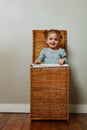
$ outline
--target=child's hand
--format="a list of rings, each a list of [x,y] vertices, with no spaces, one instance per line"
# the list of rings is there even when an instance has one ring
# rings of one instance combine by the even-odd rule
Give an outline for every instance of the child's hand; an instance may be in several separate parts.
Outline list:
[[[59,59],[58,64],[63,65],[65,61],[63,60],[65,59]]]
[[[36,60],[34,63],[35,64],[41,64],[41,61]]]

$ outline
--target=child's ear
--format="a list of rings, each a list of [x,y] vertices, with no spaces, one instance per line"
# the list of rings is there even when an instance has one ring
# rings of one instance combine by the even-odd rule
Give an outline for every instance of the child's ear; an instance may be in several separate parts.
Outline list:
[[[48,40],[46,40],[47,45],[48,44]]]
[[[59,44],[61,41],[61,39],[59,39]]]

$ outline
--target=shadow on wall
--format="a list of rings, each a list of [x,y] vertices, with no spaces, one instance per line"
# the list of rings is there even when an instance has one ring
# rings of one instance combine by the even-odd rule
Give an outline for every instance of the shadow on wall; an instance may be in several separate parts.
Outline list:
[[[70,103],[73,104],[79,104],[80,103],[79,99],[80,101],[80,96],[78,88],[79,84],[77,80],[76,82],[77,77],[76,79],[75,71],[71,68],[70,71]]]
[[[72,106],[73,104],[75,108],[70,108],[73,109],[74,109],[75,112],[79,111],[78,110],[77,105],[80,104],[81,104],[81,89],[80,91],[81,86],[77,76],[77,74],[76,70],[73,66],[72,62],[68,63],[70,64],[70,103]],[[73,57],[71,49],[69,47],[68,52],[68,61],[70,58],[70,62],[72,58],[73,61]]]

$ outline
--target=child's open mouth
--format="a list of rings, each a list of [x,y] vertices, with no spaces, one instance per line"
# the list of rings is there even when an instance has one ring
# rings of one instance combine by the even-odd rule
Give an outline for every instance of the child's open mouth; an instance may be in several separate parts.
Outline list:
[[[54,44],[56,43],[51,43],[52,46],[56,45]]]

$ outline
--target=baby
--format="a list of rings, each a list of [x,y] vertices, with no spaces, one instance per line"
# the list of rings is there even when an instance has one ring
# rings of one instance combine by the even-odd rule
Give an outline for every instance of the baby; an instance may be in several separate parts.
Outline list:
[[[35,60],[34,64],[41,64],[43,62],[45,64],[58,64],[62,65],[66,63],[67,63],[66,53],[64,49],[60,48],[59,47],[60,42],[62,37],[61,38],[61,34],[60,31],[54,29],[52,30],[47,31],[46,43],[47,43],[49,47],[47,48],[43,48],[43,49],[40,53],[39,57]]]

